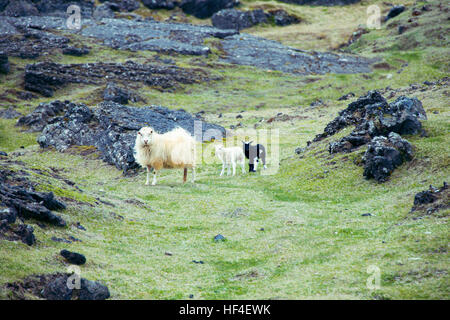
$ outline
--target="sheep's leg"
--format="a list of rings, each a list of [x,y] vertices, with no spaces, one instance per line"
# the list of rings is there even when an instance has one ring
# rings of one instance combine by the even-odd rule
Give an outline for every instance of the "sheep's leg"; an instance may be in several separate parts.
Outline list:
[[[185,183],[187,179],[187,168],[184,168],[183,179],[183,183]]]
[[[230,163],[227,163],[227,175],[229,176],[231,173],[231,167]]]
[[[259,162],[257,157],[255,157],[253,163],[254,161],[255,165],[254,170],[257,171],[258,166],[258,162]]]
[[[222,169],[220,175],[221,176],[223,176],[225,168],[225,163],[226,162],[222,161]]]
[[[196,172],[195,167],[192,167],[192,183],[194,183],[196,178]]]
[[[236,173],[236,163],[233,159],[231,165],[232,163],[233,175],[234,177]]]
[[[147,172],[146,181],[145,185],[149,185],[150,183],[150,172],[154,169],[150,166],[147,166]]]
[[[156,180],[157,174],[157,170],[154,170],[153,173],[153,179],[152,184],[153,186],[156,185],[157,179]]]

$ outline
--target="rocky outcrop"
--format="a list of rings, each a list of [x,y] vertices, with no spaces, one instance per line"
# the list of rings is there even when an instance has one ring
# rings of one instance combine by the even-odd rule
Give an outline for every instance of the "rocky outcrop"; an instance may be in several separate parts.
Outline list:
[[[104,83],[108,80],[113,81],[141,82],[161,90],[178,88],[182,84],[190,84],[200,82],[209,81],[206,71],[199,69],[185,69],[174,65],[138,64],[128,60],[126,63],[101,63],[73,64],[65,65],[49,62],[45,62],[27,65],[25,72],[25,89],[31,91],[39,93],[47,97],[51,97],[55,89],[60,88],[70,83],[87,84],[100,84]]]
[[[83,17],[91,17],[94,9],[94,1],[90,0],[9,0],[0,2],[0,15],[11,17],[32,16],[41,15],[50,16],[48,15],[63,17],[67,17],[67,8],[72,4],[80,7],[80,12]]]
[[[128,104],[129,101],[135,102],[140,101],[142,101],[142,98],[141,98],[135,93],[131,90],[124,88],[123,88],[112,82],[109,82],[106,87],[103,93],[103,99],[106,101],[111,101],[116,102],[120,104]]]
[[[268,16],[269,20],[273,20],[274,23],[279,26],[285,26],[298,23],[300,22],[300,19],[297,17],[289,14],[289,13],[282,9],[275,9],[273,10],[269,10],[267,14],[266,15]]]
[[[403,139],[397,133],[391,132],[388,137],[378,136],[372,139],[363,157],[364,169],[363,176],[368,179],[372,178],[379,182],[385,182],[394,170],[396,168],[406,161],[410,161],[413,156],[412,146],[407,140]]]
[[[139,107],[128,107],[112,102],[103,102],[98,107],[91,109],[84,105],[69,104],[66,113],[62,116],[51,119],[38,139],[40,146],[44,148],[52,146],[59,151],[63,151],[74,145],[86,145],[95,146],[101,154],[101,158],[106,162],[115,166],[125,172],[138,167],[134,159],[133,149],[137,131],[144,126],[151,126],[161,134],[179,126],[194,134],[194,124],[195,118],[183,110],[170,110],[161,106]],[[225,129],[220,126],[199,121],[200,129],[202,134],[207,130],[214,130],[225,137]],[[203,136],[195,136],[199,141]]]
[[[53,273],[55,274],[33,275],[27,277],[21,281],[17,281],[12,283],[7,283],[4,287],[10,294],[13,299],[29,299],[29,294],[38,298],[50,300],[104,300],[110,298],[110,293],[107,286],[97,281],[91,281],[73,274],[59,273]]]
[[[61,210],[67,208],[64,203],[54,198],[54,193],[36,192],[34,188],[35,183],[32,182],[25,177],[23,175],[7,169],[0,169],[0,238],[13,241],[20,240],[30,246],[35,243],[34,228],[21,222],[21,220],[33,219],[38,221],[47,223],[55,226],[62,227],[67,224],[60,216],[53,213],[52,210]]]
[[[425,213],[426,215],[430,215],[439,211],[444,210],[450,208],[450,190],[447,183],[444,181],[442,187],[437,188],[432,185],[430,185],[428,190],[422,191],[416,194],[414,198],[414,203],[411,212]]]
[[[139,1],[137,0],[99,0],[100,3],[103,3],[108,2],[113,4],[117,7],[113,8],[114,11],[120,10],[121,11],[130,12],[135,10],[139,8],[140,6]]]
[[[223,9],[229,9],[239,5],[239,0],[183,0],[180,5],[180,6],[185,13],[194,15],[195,17],[203,19],[203,18],[207,18],[211,17],[214,13],[219,11]]]
[[[403,12],[406,8],[404,7],[406,6],[400,5],[396,6],[393,6],[389,11],[386,17],[385,16],[385,21],[386,21],[397,16]]]
[[[87,54],[90,52],[89,49],[85,48],[81,48],[69,46],[62,50],[62,53],[65,55],[78,56],[82,56]]]
[[[240,30],[251,27],[258,24],[262,23],[266,23],[268,20],[265,13],[262,9],[258,9],[249,11],[244,11],[233,9],[225,9],[215,13],[212,17],[212,22],[213,26],[222,29],[231,29]]]
[[[326,126],[323,133],[316,136],[314,141],[319,141],[328,136],[333,135],[342,129],[352,124],[356,127],[350,134],[335,142],[330,142],[329,149],[329,153],[345,152],[349,152],[356,148],[369,142],[373,138],[377,136],[387,136],[392,132],[400,134],[417,134],[422,132],[422,126],[421,121],[427,118],[421,103],[417,98],[400,97],[390,104],[386,101],[378,91],[369,91],[366,95],[361,97],[356,101],[349,104],[347,108],[341,111],[338,116]]]
[[[108,19],[102,23],[97,23],[89,19],[84,19],[80,36],[89,37],[97,39],[107,46],[121,50],[146,50],[167,53],[174,53],[190,55],[208,55],[212,49],[204,43],[207,38],[217,38],[217,47],[221,52],[221,61],[242,65],[253,66],[259,68],[279,71],[302,75],[332,73],[350,73],[371,72],[370,65],[373,61],[365,58],[349,55],[304,51],[285,46],[278,42],[256,37],[246,34],[239,34],[238,30],[228,29],[220,29],[208,26],[198,26],[179,23],[169,23],[153,21],[139,21],[124,19]],[[25,57],[30,57],[30,52],[34,58],[40,54],[51,53],[54,49],[68,47],[67,43],[57,43],[64,41],[64,37],[55,35],[47,31],[61,28],[65,23],[64,19],[49,17],[28,17],[16,18],[6,17],[5,21],[0,19],[0,34],[4,33],[8,36],[0,39],[0,49],[9,54]],[[21,36],[23,32],[18,30],[26,30],[26,34],[40,32],[41,39],[32,39]],[[52,37],[61,37],[52,41],[46,41]]]
[[[0,53],[0,74],[5,74],[9,73],[10,69],[10,66],[8,57],[5,53],[1,52]]]
[[[254,66],[266,70],[274,70],[301,75],[333,73],[350,73],[371,72],[370,65],[372,61],[368,60],[364,58],[350,55],[339,55],[334,53],[322,52],[306,51],[284,46],[278,42],[261,38],[246,34],[240,34],[227,37],[222,43],[222,48],[226,54],[222,61],[235,64]]]
[[[302,5],[313,5],[328,6],[347,5],[357,3],[361,1],[362,0],[278,0],[282,2],[295,4]]]
[[[41,132],[48,123],[50,119],[66,111],[70,107],[68,106],[74,105],[70,101],[66,101],[62,102],[58,100],[48,103],[40,103],[33,112],[29,114],[18,119],[17,126],[24,126],[28,127],[30,132]]]
[[[12,119],[17,118],[23,115],[17,111],[12,107],[8,107],[10,108],[0,110],[0,118],[7,119]]]
[[[178,4],[178,1],[168,0],[142,0],[143,5],[150,9],[164,9],[171,10],[175,8]]]

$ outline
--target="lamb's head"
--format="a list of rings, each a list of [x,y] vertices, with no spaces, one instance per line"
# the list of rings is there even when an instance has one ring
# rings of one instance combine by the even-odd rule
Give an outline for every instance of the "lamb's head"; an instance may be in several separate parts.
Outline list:
[[[149,127],[143,127],[138,131],[136,140],[136,144],[138,144],[142,147],[143,147],[147,146],[153,142],[155,132],[153,128]]]
[[[216,154],[225,147],[221,144],[215,144],[215,152]]]

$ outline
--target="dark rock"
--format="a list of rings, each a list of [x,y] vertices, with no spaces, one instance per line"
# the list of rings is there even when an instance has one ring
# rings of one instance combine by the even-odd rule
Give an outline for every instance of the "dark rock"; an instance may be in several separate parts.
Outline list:
[[[210,80],[206,71],[199,69],[188,69],[175,66],[144,64],[138,64],[128,60],[126,63],[98,63],[76,64],[63,65],[50,62],[45,62],[27,65],[25,73],[25,89],[40,93],[45,96],[52,96],[55,89],[60,88],[70,83],[87,84],[100,84],[106,82],[106,79],[113,80],[140,82],[158,89],[163,90],[180,87],[180,84],[190,84]]]
[[[13,208],[4,208],[0,210],[0,221],[5,220],[10,224],[14,223],[16,221],[17,213],[15,209]]]
[[[86,263],[86,259],[85,256],[79,253],[69,251],[64,249],[63,251],[62,249],[60,253],[69,263],[78,265],[82,265]]]
[[[106,18],[110,19],[115,17],[115,14],[113,8],[115,8],[119,9],[118,7],[114,7],[114,4],[107,2],[106,2],[94,8],[92,17],[95,19],[100,20]]]
[[[361,216],[372,216],[372,214],[370,213],[363,213],[365,214],[361,214]]]
[[[4,10],[9,3],[10,0],[0,0],[0,12]]]
[[[192,260],[193,263],[198,264],[203,264],[205,263],[201,260]]]
[[[30,1],[22,0],[12,0],[14,1],[9,1],[9,4],[5,7],[3,12],[1,14],[6,16],[15,17],[28,16],[32,16],[39,15],[39,12],[35,6]]]
[[[1,52],[0,53],[0,74],[8,74],[10,70],[10,66],[8,57],[5,53]]]
[[[373,178],[378,182],[382,182],[386,181],[393,171],[404,162],[412,159],[413,155],[412,146],[407,140],[403,139],[397,133],[391,132],[388,138],[382,136],[378,136],[372,139],[368,146],[368,148],[363,157],[364,167],[364,171],[363,175],[368,179]]]
[[[386,21],[395,17],[402,13],[406,9],[405,6],[401,5],[397,5],[399,6],[393,6],[388,13],[385,19],[385,21]]]
[[[281,9],[277,9],[275,10],[269,10],[268,15],[271,19],[273,19],[274,23],[279,26],[285,26],[298,23],[300,22],[300,19],[295,16],[288,14],[285,10]]]
[[[399,25],[401,26],[398,26],[398,34],[403,34],[408,28],[408,26],[403,25]]]
[[[225,9],[215,13],[212,17],[212,22],[213,26],[222,29],[231,29],[240,30],[251,27],[257,24],[267,22],[267,18],[263,10],[259,9],[250,11],[242,11],[234,9]]]
[[[215,242],[224,241],[225,239],[225,237],[223,235],[219,234],[215,236],[214,239]]]
[[[194,117],[183,110],[170,110],[161,106],[141,107],[128,107],[112,102],[105,101],[91,111],[88,107],[81,105],[71,105],[64,116],[52,118],[38,139],[41,147],[45,148],[51,146],[55,147],[57,151],[63,151],[73,145],[91,145],[96,147],[99,151],[103,160],[126,172],[127,170],[137,168],[133,154],[133,149],[137,132],[141,127],[149,125],[162,134],[179,126],[194,134]],[[202,135],[207,131],[215,130],[217,136],[225,136],[225,129],[217,125],[202,122],[200,127]],[[204,136],[195,136],[200,141]]]
[[[7,119],[12,119],[17,118],[21,116],[22,116],[22,114],[16,111],[13,107],[10,107],[7,109],[0,110],[0,118]]]
[[[226,52],[227,56],[221,59],[222,61],[240,65],[248,65],[257,67],[266,70],[274,70],[302,75],[314,74],[337,73],[357,73],[361,72],[366,73],[371,72],[369,65],[371,61],[361,57],[324,52],[310,52],[285,46],[275,41],[265,39],[246,34],[238,34],[226,38],[222,43],[222,48]]]
[[[16,126],[28,126],[31,132],[38,132],[42,131],[44,127],[48,124],[49,120],[57,115],[61,114],[66,111],[69,107],[73,105],[71,102],[67,101],[62,102],[58,100],[48,103],[40,103],[38,107],[31,113],[18,119]]]
[[[120,11],[125,11],[130,12],[135,10],[139,8],[140,6],[139,2],[136,0],[99,0],[100,3],[109,2],[114,4],[118,7]]]
[[[61,275],[48,283],[45,287],[42,292],[43,297],[48,300],[70,300],[72,296],[73,289],[70,289],[67,284],[69,275]]]
[[[431,185],[428,190],[423,191],[416,194],[414,198],[414,204],[410,212],[423,212],[427,215],[443,210],[450,208],[450,191],[446,182],[443,182],[443,186],[438,189]]]
[[[29,226],[30,225],[21,224],[15,232],[22,240],[24,243],[30,246],[34,244],[35,242],[34,230],[33,227]]]
[[[402,96],[390,104],[384,99],[378,91],[369,91],[366,95],[361,97],[356,101],[349,104],[347,108],[341,111],[338,116],[325,127],[324,133],[317,135],[314,141],[319,141],[328,136],[333,135],[342,129],[350,125],[355,125],[355,129],[350,134],[335,142],[330,142],[329,149],[329,153],[344,152],[349,152],[358,147],[367,143],[375,136],[387,136],[392,132],[400,134],[418,134],[422,132],[422,126],[420,120],[426,119],[426,114],[419,99]]]
[[[348,100],[349,99],[356,96],[355,95],[353,92],[351,92],[349,93],[344,95],[339,98],[338,97],[338,101]]]
[[[80,9],[80,13],[82,18],[87,18],[92,16],[94,10],[95,4],[93,0],[32,0],[35,4],[40,14],[44,16],[53,16],[62,17],[65,19],[68,17],[67,10],[70,5],[77,5]]]
[[[110,293],[108,287],[97,281],[93,281],[81,278],[81,290],[75,290],[74,294],[78,297],[79,300],[104,300],[110,298]]]
[[[171,10],[175,8],[178,4],[178,2],[177,1],[169,0],[142,0],[143,5],[150,9],[164,9]]]
[[[334,6],[347,5],[357,3],[361,1],[362,0],[278,0],[282,2],[295,4],[302,5],[309,5],[328,6]]]
[[[60,238],[53,236],[51,239],[52,241],[61,243],[65,243],[69,244],[73,242],[64,238]]]
[[[86,228],[79,223],[81,222],[77,222],[75,226],[76,226],[77,229],[84,231],[86,231]]]
[[[132,93],[128,90],[123,88],[118,87],[115,83],[109,82],[111,83],[108,83],[104,91],[103,95],[103,99],[106,101],[111,101],[116,102],[122,104],[128,104],[128,102],[131,98],[132,97]]]
[[[74,274],[55,273],[53,274],[31,275],[20,281],[5,284],[5,288],[9,290],[9,294],[15,299],[23,300],[29,298],[29,295],[50,300],[101,300],[108,299],[110,295],[108,288],[99,282],[95,281],[91,281]]]
[[[89,49],[85,48],[80,48],[68,46],[62,50],[62,53],[66,55],[77,56],[82,56],[87,54],[90,52]]]
[[[180,6],[185,13],[194,15],[196,17],[201,19],[211,17],[214,13],[219,11],[223,9],[229,9],[239,5],[239,0],[183,0],[180,5]]]

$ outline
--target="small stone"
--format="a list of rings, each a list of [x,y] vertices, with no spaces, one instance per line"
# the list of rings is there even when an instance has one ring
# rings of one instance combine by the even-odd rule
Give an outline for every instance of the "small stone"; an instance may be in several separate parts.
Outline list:
[[[215,236],[214,239],[215,242],[224,241],[225,241],[225,237],[223,235],[219,234]]]
[[[63,249],[60,253],[68,262],[72,264],[81,265],[85,264],[86,260],[85,256],[81,254],[75,252],[71,252],[67,250]]]

